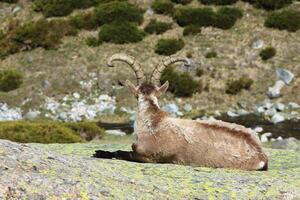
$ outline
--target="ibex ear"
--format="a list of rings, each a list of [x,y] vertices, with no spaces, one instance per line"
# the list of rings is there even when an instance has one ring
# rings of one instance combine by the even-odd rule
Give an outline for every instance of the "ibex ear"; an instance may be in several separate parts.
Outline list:
[[[157,91],[156,96],[159,97],[165,93],[166,93],[167,90],[169,86],[169,82],[167,80]]]
[[[136,97],[138,94],[138,89],[137,88],[131,81],[127,80],[126,79],[125,84],[131,93],[135,95]]]

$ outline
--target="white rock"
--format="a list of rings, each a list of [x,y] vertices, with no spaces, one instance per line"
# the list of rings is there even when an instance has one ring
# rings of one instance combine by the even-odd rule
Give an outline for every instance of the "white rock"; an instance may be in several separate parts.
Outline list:
[[[231,117],[235,117],[240,116],[238,114],[232,111],[228,111],[227,114],[227,115]]]
[[[268,142],[268,138],[264,135],[263,136],[262,134],[260,139],[262,143]]]
[[[76,92],[74,94],[73,92],[73,96],[75,99],[79,99],[80,98],[80,94]]]
[[[6,103],[0,103],[0,121],[4,121],[21,120],[22,118],[22,112],[20,108],[9,108]]]
[[[269,109],[266,111],[265,111],[264,115],[268,116],[272,116],[276,114],[277,113],[276,109],[272,108],[270,109]]]
[[[241,116],[249,114],[249,112],[243,109],[239,109],[238,111],[237,109],[237,113],[240,117]]]
[[[12,12],[14,13],[12,14],[15,14],[21,10],[21,7],[19,6],[15,6],[17,7],[13,8]]]
[[[260,113],[264,113],[266,111],[264,107],[261,106],[257,108],[256,111],[256,112]]]
[[[279,111],[283,111],[285,109],[285,105],[281,103],[275,103],[274,106],[274,108],[278,110]]]
[[[276,70],[276,74],[278,78],[279,78],[287,84],[290,84],[292,81],[294,77],[294,74],[290,71],[286,69],[281,68],[277,68]]]
[[[171,114],[177,114],[179,111],[179,109],[177,105],[175,104],[168,104],[164,106],[163,107],[162,109]]]
[[[30,110],[29,112],[25,114],[24,119],[32,120],[38,117],[39,116],[41,112],[40,111],[32,110],[34,111]]]
[[[263,131],[263,128],[261,127],[255,127],[253,130],[257,133],[259,133]]]
[[[272,135],[272,133],[271,132],[267,132],[263,134],[261,134],[267,137],[271,137]]]
[[[218,110],[217,110],[214,112],[215,116],[221,116],[221,112]]]
[[[276,140],[283,140],[283,139],[280,135],[279,138],[278,136]]]
[[[288,107],[291,109],[296,109],[300,108],[300,105],[294,102],[290,102],[289,104],[288,102]]]
[[[278,113],[277,113],[274,115],[273,116],[271,119],[271,121],[275,124],[285,121],[285,118],[281,115]]]
[[[152,16],[154,13],[153,9],[150,7],[146,10],[145,14],[149,16]]]
[[[189,104],[185,104],[183,109],[184,109],[185,112],[190,112],[192,110],[192,106]]]
[[[120,136],[125,136],[126,134],[126,133],[120,130],[106,130],[106,133],[111,135]]]
[[[274,86],[268,88],[267,94],[269,98],[276,98],[280,96],[281,94],[280,95],[281,90],[284,86],[285,84],[282,80],[278,80],[274,85]]]
[[[261,49],[264,45],[264,41],[260,39],[259,39],[255,41],[254,41],[251,46],[252,46],[253,49]]]

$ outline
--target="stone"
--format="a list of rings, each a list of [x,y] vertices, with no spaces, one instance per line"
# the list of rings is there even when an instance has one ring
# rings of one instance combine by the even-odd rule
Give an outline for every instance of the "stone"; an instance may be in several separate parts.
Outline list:
[[[74,94],[73,92],[73,96],[75,99],[79,99],[80,98],[80,94],[76,92]]]
[[[291,109],[296,109],[300,108],[300,105],[294,102],[289,102],[288,104],[288,108]]]
[[[258,39],[254,41],[251,46],[253,49],[261,49],[264,45],[264,41],[260,39]]]
[[[238,116],[248,115],[250,113],[244,109],[238,109],[236,113],[237,113]]]
[[[51,87],[51,83],[47,80],[43,80],[42,83],[42,87],[45,89],[47,89]]]
[[[24,119],[30,120],[34,120],[35,119],[39,116],[41,112],[40,111],[32,110],[34,111],[30,110],[29,112],[24,115]]]
[[[280,136],[275,139],[277,140],[282,140],[284,139]]]
[[[264,113],[266,111],[264,107],[262,106],[258,107],[256,109],[257,114],[258,113]]]
[[[240,116],[236,113],[232,111],[228,111],[227,114],[228,116],[233,117],[237,117]]]
[[[279,78],[283,81],[284,81],[285,84],[290,84],[294,78],[294,74],[290,71],[286,69],[281,68],[277,68],[276,70],[276,74],[278,78]]]
[[[271,132],[267,132],[262,135],[265,135],[267,137],[271,137],[272,135],[272,133]]]
[[[261,133],[263,130],[263,128],[258,126],[259,127],[255,127],[253,130],[257,133]]]
[[[300,169],[299,151],[264,148],[270,160],[270,170],[266,172],[259,172],[247,171],[184,166],[171,164],[141,163],[122,161],[114,159],[100,159],[91,157],[96,150],[115,151],[119,150],[128,151],[132,149],[130,144],[77,143],[73,144],[20,144],[0,139],[0,199],[42,199],[169,199],[268,199],[284,199],[281,194],[287,194],[292,197],[288,199],[298,199],[300,190],[298,173]]]
[[[125,136],[126,134],[126,133],[120,130],[106,130],[105,132],[108,134],[118,136]]]
[[[269,98],[276,98],[281,96],[281,89],[285,86],[285,82],[281,80],[278,80],[274,85],[274,86],[268,88],[267,94]]]
[[[164,106],[163,107],[162,109],[167,112],[171,114],[177,114],[179,111],[179,109],[177,105],[172,103],[170,104],[168,104]]]
[[[15,14],[19,12],[22,8],[19,6],[17,6],[13,8],[12,13]]]
[[[152,16],[154,13],[153,9],[150,7],[148,8],[147,9],[145,13],[145,15]]]
[[[285,105],[281,103],[276,103],[275,102],[274,107],[277,111],[283,111],[285,109]]]
[[[263,143],[268,142],[268,137],[264,136],[266,135],[261,135],[260,141]]]
[[[183,109],[184,109],[185,112],[189,112],[192,111],[192,106],[189,104],[185,104]]]
[[[295,150],[299,149],[300,145],[299,141],[295,138],[291,137],[286,139],[280,140],[273,142],[272,147],[272,148],[277,149],[284,149]]]
[[[275,108],[273,108],[266,110],[264,113],[264,115],[268,116],[272,116],[276,114],[277,112]]]
[[[276,124],[281,122],[285,121],[285,117],[278,113],[277,113],[274,115],[273,116],[271,119],[272,123]]]
[[[6,121],[21,120],[22,118],[22,111],[21,109],[17,107],[18,108],[9,108],[7,104],[5,103],[0,103],[0,121]]]

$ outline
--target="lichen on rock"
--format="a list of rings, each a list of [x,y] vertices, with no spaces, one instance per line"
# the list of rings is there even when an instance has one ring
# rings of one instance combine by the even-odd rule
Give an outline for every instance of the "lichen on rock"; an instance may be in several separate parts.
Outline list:
[[[300,153],[293,150],[284,150],[266,149],[270,161],[268,172],[251,172],[235,170],[184,166],[168,164],[143,164],[124,161],[99,159],[90,157],[96,149],[110,150],[129,150],[131,146],[124,144],[98,144],[94,143],[74,144],[20,144],[0,139],[0,199],[6,198],[35,199],[67,198],[74,199],[270,199],[299,198],[300,192]]]

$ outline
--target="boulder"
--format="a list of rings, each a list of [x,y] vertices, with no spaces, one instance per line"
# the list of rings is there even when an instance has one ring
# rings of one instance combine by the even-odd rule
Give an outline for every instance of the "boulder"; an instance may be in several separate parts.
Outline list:
[[[274,115],[273,116],[271,119],[271,121],[275,124],[285,121],[285,117],[278,113],[277,113]]]
[[[282,88],[285,86],[285,82],[281,80],[278,80],[274,85],[274,86],[268,88],[267,94],[269,98],[276,98],[281,96],[281,92],[280,94]]]
[[[280,78],[283,82],[284,80],[285,84],[290,84],[292,81],[294,77],[294,74],[290,71],[286,69],[281,68],[277,68],[276,70],[276,74],[278,78]]]
[[[117,160],[92,158],[94,151],[99,149],[108,151],[125,150],[130,150],[130,145],[122,144],[77,143],[73,144],[20,144],[3,140],[0,140],[0,199],[142,199],[189,199],[299,199],[300,189],[299,175],[300,169],[299,151],[291,150],[265,149],[269,159],[269,170],[265,172],[259,172],[209,168],[203,167],[196,167],[168,164],[137,163]]]
[[[300,108],[300,105],[294,102],[290,102],[289,104],[288,102],[288,108],[291,109],[296,109]]]
[[[272,143],[272,148],[277,149],[289,149],[300,150],[300,144],[298,140],[296,138],[290,137],[290,138],[279,140],[276,141]]]

